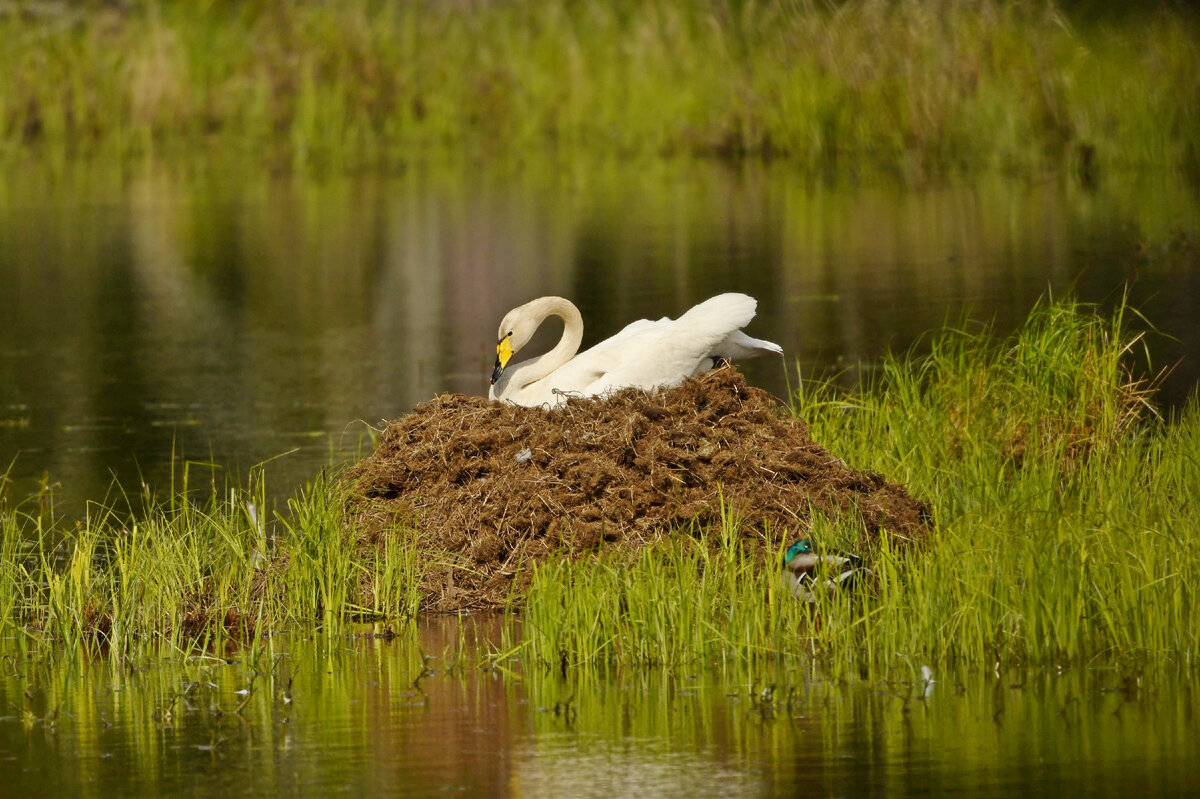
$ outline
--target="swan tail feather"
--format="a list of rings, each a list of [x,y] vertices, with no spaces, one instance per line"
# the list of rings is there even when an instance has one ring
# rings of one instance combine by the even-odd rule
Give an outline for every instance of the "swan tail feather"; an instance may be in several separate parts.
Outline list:
[[[736,330],[731,333],[712,350],[711,357],[732,361],[742,360],[762,355],[783,355],[783,350],[779,345],[769,341],[750,337],[740,330]]]

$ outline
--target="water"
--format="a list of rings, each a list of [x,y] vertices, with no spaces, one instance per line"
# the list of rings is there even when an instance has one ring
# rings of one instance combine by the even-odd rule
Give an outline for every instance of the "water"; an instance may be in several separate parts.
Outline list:
[[[8,795],[139,796],[181,795],[520,796],[716,796],[880,795],[1063,796],[1194,795],[1200,787],[1200,734],[1194,677],[1136,675],[1105,669],[936,675],[929,686],[901,675],[891,682],[834,681],[796,667],[711,671],[531,674],[491,668],[487,652],[500,641],[501,619],[432,619],[394,641],[344,639],[328,647],[301,639],[277,638],[258,653],[243,651],[181,663],[178,656],[88,660],[50,666],[36,659],[7,661],[0,677],[0,775]]]
[[[838,372],[851,384],[889,348],[904,350],[928,331],[968,314],[1009,330],[1042,298],[1068,294],[1111,306],[1125,290],[1163,334],[1150,337],[1155,367],[1178,363],[1162,394],[1167,403],[1181,401],[1199,376],[1200,202],[1194,186],[1172,174],[1110,178],[1087,190],[1065,179],[985,181],[916,187],[841,179],[817,180],[780,166],[697,163],[458,165],[334,179],[275,177],[251,165],[213,162],[183,169],[149,166],[132,170],[19,168],[0,178],[0,469],[11,462],[12,495],[28,494],[47,478],[66,509],[111,495],[114,481],[134,493],[142,481],[164,492],[187,460],[218,465],[217,483],[270,458],[269,486],[284,496],[333,458],[352,457],[369,443],[366,426],[397,416],[441,391],[483,394],[494,355],[495,329],[504,311],[534,296],[555,293],[575,299],[585,316],[585,347],[637,318],[674,315],[714,293],[739,289],[761,302],[750,332],[783,345],[787,367],[766,359],[745,364],[750,380],[784,396],[798,360],[804,373]],[[214,476],[192,464],[192,484]]]

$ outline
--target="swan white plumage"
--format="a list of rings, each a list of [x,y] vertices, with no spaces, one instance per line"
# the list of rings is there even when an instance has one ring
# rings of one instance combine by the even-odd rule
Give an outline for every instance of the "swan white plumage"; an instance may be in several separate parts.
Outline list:
[[[489,398],[524,406],[557,405],[570,396],[598,396],[631,386],[647,389],[678,385],[686,378],[710,369],[720,360],[737,360],[767,353],[782,355],[782,348],[771,342],[750,337],[740,330],[755,316],[756,299],[743,294],[729,293],[715,296],[691,308],[677,319],[637,320],[613,336],[577,355],[583,332],[582,316],[574,304],[561,297],[541,297],[514,309],[505,316],[498,330],[497,356]],[[510,358],[528,342],[542,322],[553,314],[564,319],[563,335],[557,345],[546,354],[509,366]]]

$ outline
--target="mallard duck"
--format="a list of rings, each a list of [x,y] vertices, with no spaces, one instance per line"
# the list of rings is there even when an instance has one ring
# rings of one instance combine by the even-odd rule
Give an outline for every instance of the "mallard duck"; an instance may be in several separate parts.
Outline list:
[[[793,543],[787,550],[783,558],[781,580],[786,590],[797,599],[811,602],[815,601],[814,587],[822,585],[832,588],[851,589],[861,577],[871,575],[870,570],[863,567],[858,556],[847,553],[816,553],[810,539],[802,538]]]
[[[582,353],[577,353],[583,336],[583,318],[574,304],[561,297],[541,297],[508,312],[498,330],[497,356],[488,397],[492,399],[525,406],[558,405],[567,396],[598,396],[625,388],[649,389],[674,386],[722,363],[768,353],[782,355],[782,348],[771,342],[750,337],[740,330],[755,316],[756,300],[744,294],[728,293],[709,298],[675,319],[639,320]],[[544,320],[553,314],[564,319],[562,338],[550,352],[509,366],[511,357],[527,343]]]

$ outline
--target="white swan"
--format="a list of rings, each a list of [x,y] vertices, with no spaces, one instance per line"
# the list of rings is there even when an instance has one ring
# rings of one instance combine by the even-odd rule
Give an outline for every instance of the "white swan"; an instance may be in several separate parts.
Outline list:
[[[693,307],[677,319],[639,320],[583,353],[576,354],[582,340],[583,324],[581,314],[573,303],[561,297],[541,297],[514,309],[505,316],[498,330],[497,358],[489,393],[491,399],[524,406],[558,405],[565,396],[598,396],[627,387],[654,388],[672,386],[713,367],[719,360],[742,359],[765,353],[782,354],[782,348],[772,342],[752,338],[740,330],[755,316],[756,299],[743,294],[729,293],[716,296]],[[541,323],[552,314],[564,320],[564,331],[558,344],[546,354],[509,366],[510,358],[529,341]]]

